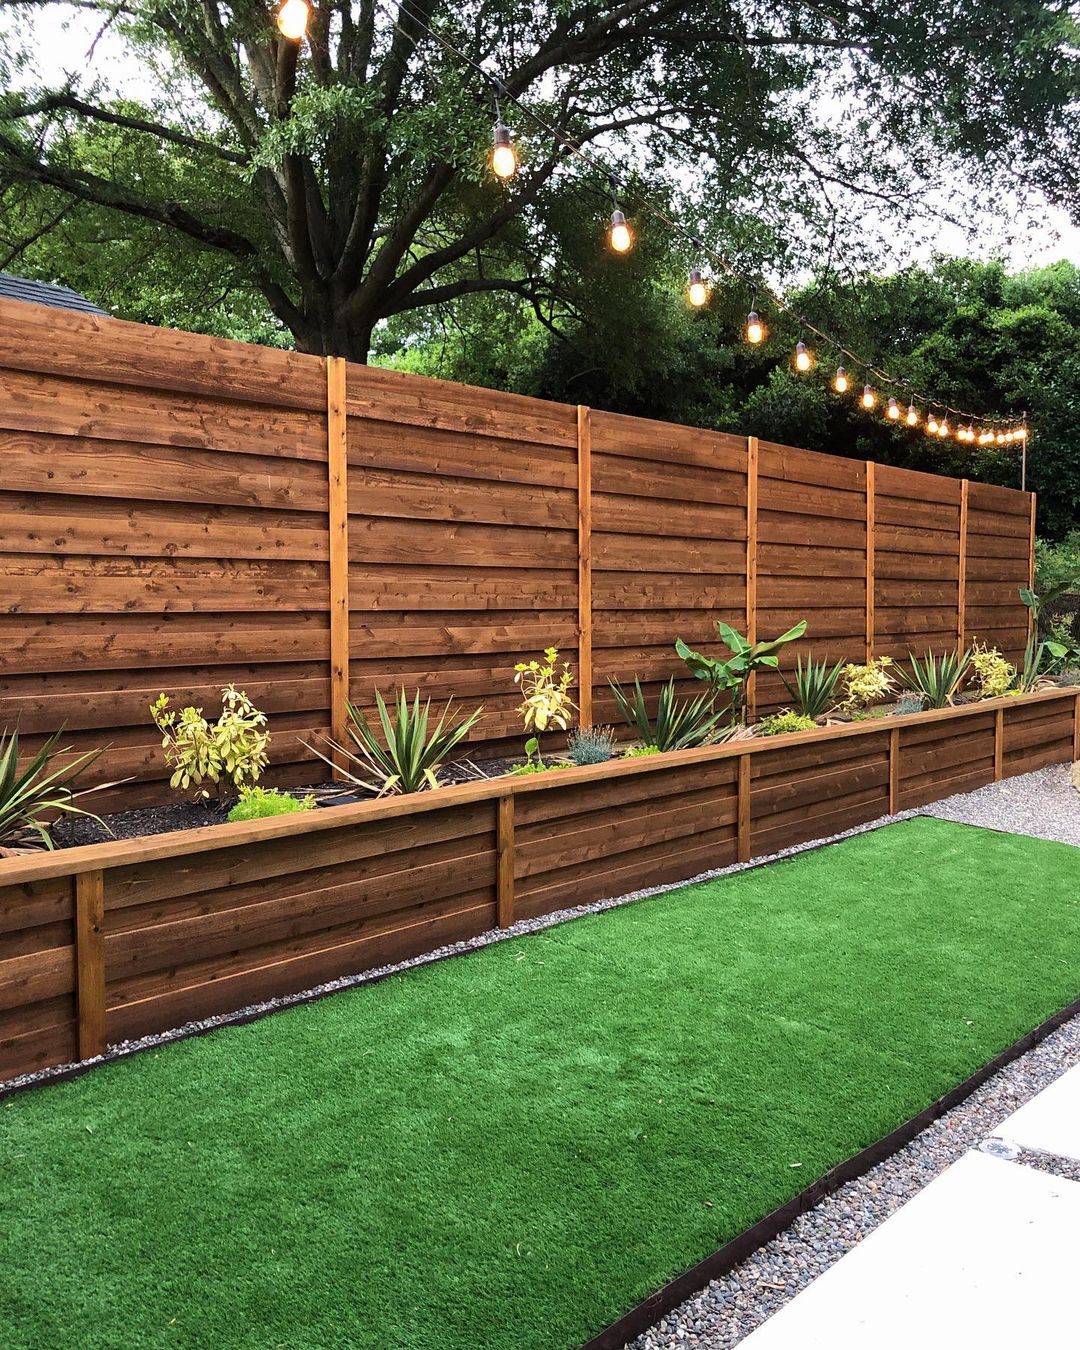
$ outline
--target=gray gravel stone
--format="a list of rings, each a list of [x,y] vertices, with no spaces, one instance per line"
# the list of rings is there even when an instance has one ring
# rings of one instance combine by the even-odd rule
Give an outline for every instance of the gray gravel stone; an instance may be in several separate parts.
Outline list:
[[[969,793],[956,795],[924,808],[922,813],[943,819],[1080,846],[1080,793],[1070,784],[1071,765],[1062,764],[996,783]]]

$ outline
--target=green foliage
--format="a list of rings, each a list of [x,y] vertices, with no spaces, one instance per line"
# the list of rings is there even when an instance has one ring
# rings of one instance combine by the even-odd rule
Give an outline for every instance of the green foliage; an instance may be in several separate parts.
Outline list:
[[[720,730],[721,714],[715,710],[713,693],[707,692],[693,698],[680,699],[676,694],[674,677],[661,687],[657,699],[655,720],[650,714],[639,679],[635,677],[633,695],[628,695],[616,681],[609,681],[619,712],[644,744],[665,751],[690,748],[723,739]]]
[[[615,738],[613,728],[606,726],[596,726],[588,728],[578,728],[571,732],[568,738],[568,753],[571,760],[576,766],[582,766],[606,762],[613,757],[615,749]]]
[[[245,693],[231,684],[222,688],[222,711],[213,724],[203,716],[203,709],[190,706],[177,711],[170,709],[168,696],[162,693],[149,710],[162,736],[162,747],[167,765],[173,770],[170,780],[170,787],[186,791],[193,786],[200,788],[198,796],[209,797],[209,791],[201,785],[208,781],[218,786],[227,780],[238,790],[248,782],[255,783],[268,763],[267,750],[271,740],[265,715],[257,710]]]
[[[844,666],[842,659],[830,668],[827,661],[815,662],[810,654],[804,664],[801,656],[797,658],[792,680],[782,673],[781,679],[801,714],[812,719],[822,716],[834,705],[837,686]]]
[[[922,659],[909,652],[910,671],[898,670],[898,677],[908,690],[920,697],[924,707],[934,709],[943,708],[952,704],[957,691],[967,674],[970,662],[970,653],[947,652],[936,658],[929,650]]]
[[[1014,690],[1022,693],[1031,692],[1046,685],[1070,654],[1069,648],[1051,640],[1041,641],[1029,637],[1021,664],[1016,670]]]
[[[1080,529],[1073,529],[1057,545],[1042,538],[1037,538],[1035,547],[1036,565],[1036,589],[1048,604],[1064,593],[1080,590]]]
[[[531,737],[525,744],[526,762],[511,766],[510,773],[515,776],[525,776],[570,767],[567,763],[555,761],[551,762],[545,761],[541,753],[540,744],[537,737]]]
[[[229,812],[227,819],[232,823],[254,820],[312,810],[316,805],[314,796],[308,794],[301,799],[275,789],[268,790],[255,786],[241,788],[238,801]]]
[[[890,657],[884,656],[864,664],[850,663],[844,666],[841,673],[842,708],[849,712],[866,708],[871,704],[887,697],[895,691],[894,663]]]
[[[341,744],[330,737],[321,738],[329,753],[305,742],[306,747],[359,788],[379,796],[431,790],[439,786],[438,773],[449,756],[474,727],[484,711],[481,706],[465,718],[454,718],[452,700],[448,702],[433,726],[430,699],[421,706],[419,689],[410,705],[404,687],[399,687],[392,716],[380,691],[374,691],[381,737],[362,711],[350,702],[348,733],[353,748]]]
[[[574,678],[568,662],[563,661],[561,670],[558,669],[558,648],[552,647],[545,650],[542,660],[533,659],[516,664],[514,682],[521,687],[524,698],[517,710],[523,719],[525,729],[540,733],[550,728],[568,730],[572,713],[578,709],[568,693]]]
[[[914,714],[923,711],[925,707],[925,702],[923,697],[920,693],[905,691],[897,698],[895,703],[888,711],[889,716],[902,716]]]
[[[973,671],[979,697],[984,699],[1002,696],[1009,691],[1017,674],[1016,668],[995,648],[990,648],[985,644],[981,645],[975,640],[970,655],[970,663]]]
[[[725,693],[729,695],[732,722],[742,722],[745,708],[745,680],[757,670],[776,669],[779,663],[778,651],[783,646],[802,637],[806,630],[806,621],[801,621],[775,639],[760,641],[752,644],[728,624],[718,620],[716,626],[720,636],[733,655],[727,660],[707,656],[692,650],[680,637],[675,644],[677,654],[683,659],[694,676],[709,682],[713,698]]]
[[[813,717],[788,710],[784,710],[763,718],[757,725],[757,735],[768,737],[814,729],[818,726]]]
[[[59,745],[61,731],[49,737],[20,769],[20,741],[18,731],[0,732],[0,847],[26,846],[25,836],[32,836],[48,850],[54,847],[50,833],[50,823],[58,816],[85,816],[100,823],[100,818],[74,804],[78,798],[116,784],[103,784],[88,788],[78,788],[81,777],[104,751],[98,750],[85,753],[65,763],[56,762],[71,752]]]
[[[630,746],[623,751],[622,757],[628,759],[644,757],[650,757],[660,753],[660,748],[652,744],[640,744]]]

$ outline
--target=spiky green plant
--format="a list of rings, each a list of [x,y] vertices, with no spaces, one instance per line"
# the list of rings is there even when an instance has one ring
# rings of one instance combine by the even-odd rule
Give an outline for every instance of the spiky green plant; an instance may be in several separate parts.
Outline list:
[[[438,771],[450,754],[474,726],[482,714],[482,706],[463,719],[454,720],[450,700],[432,727],[430,699],[421,706],[419,689],[410,705],[405,689],[399,687],[392,716],[379,690],[374,693],[382,739],[361,710],[350,702],[348,734],[354,749],[341,744],[330,737],[321,738],[330,755],[305,742],[306,747],[356,786],[380,796],[438,788]]]
[[[612,728],[607,726],[595,726],[588,728],[580,728],[570,731],[568,738],[568,756],[575,766],[583,766],[606,762],[612,759],[615,751],[615,736]]]
[[[55,761],[68,750],[58,748],[62,730],[49,738],[20,770],[18,766],[19,754],[19,732],[0,732],[0,846],[10,846],[19,842],[24,835],[35,835],[46,849],[54,848],[49,829],[50,822],[57,816],[83,816],[102,824],[100,817],[75,805],[76,799],[116,784],[101,784],[86,788],[77,788],[78,782],[87,769],[101,756],[102,750],[90,751],[59,767],[55,767]]]
[[[937,658],[928,650],[924,659],[909,652],[910,671],[899,669],[898,674],[902,683],[907,689],[921,697],[924,707],[937,709],[952,705],[956,693],[967,674],[970,663],[970,653],[946,652]]]
[[[714,694],[706,692],[693,699],[681,699],[676,695],[674,676],[661,688],[657,700],[655,720],[651,717],[639,679],[635,677],[633,696],[627,694],[616,681],[609,682],[620,713],[645,746],[653,746],[662,751],[690,748],[722,739],[720,725],[723,714],[714,708]]]
[[[1008,692],[1027,693],[1046,686],[1052,683],[1051,677],[1068,654],[1068,649],[1061,644],[1051,640],[1041,641],[1029,639],[1026,645],[1023,660],[1016,672],[1014,688]]]
[[[842,659],[830,668],[827,659],[815,663],[810,653],[805,663],[799,656],[792,680],[781,673],[781,678],[799,713],[806,717],[816,718],[824,715],[836,702],[835,693],[845,663]]]

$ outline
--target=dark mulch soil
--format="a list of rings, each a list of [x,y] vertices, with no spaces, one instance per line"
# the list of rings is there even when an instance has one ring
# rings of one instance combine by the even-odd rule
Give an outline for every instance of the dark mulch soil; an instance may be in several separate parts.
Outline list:
[[[117,839],[127,839],[167,833],[224,823],[235,799],[221,801],[213,800],[197,802],[182,801],[136,809],[101,816],[101,823],[93,819],[76,817],[58,823],[52,830],[53,841],[57,848],[65,848]],[[444,786],[502,776],[522,760],[505,758],[480,762],[467,761],[446,766],[440,774],[440,781]],[[324,783],[287,790],[291,796],[302,797],[313,793],[319,807],[330,807],[371,799],[361,791],[351,792],[346,784]]]

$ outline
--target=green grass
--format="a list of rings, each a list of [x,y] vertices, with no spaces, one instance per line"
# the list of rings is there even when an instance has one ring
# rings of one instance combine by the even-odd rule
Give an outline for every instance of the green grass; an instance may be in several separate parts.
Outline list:
[[[407,1347],[411,1350],[546,1350],[574,1346],[840,1161],[912,1115],[1080,993],[1080,850],[917,818],[787,862],[646,901],[105,1067],[74,1081],[13,1097],[0,1106],[0,1344],[14,1346]]]

